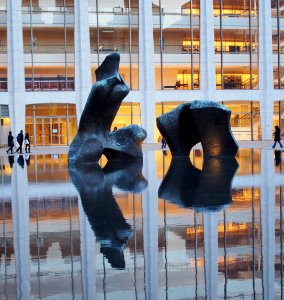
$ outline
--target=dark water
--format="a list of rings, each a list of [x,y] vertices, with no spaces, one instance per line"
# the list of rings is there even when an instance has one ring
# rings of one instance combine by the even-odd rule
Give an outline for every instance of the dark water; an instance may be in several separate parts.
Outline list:
[[[152,299],[222,299],[226,298],[247,299],[280,299],[284,297],[283,284],[283,220],[284,182],[282,152],[254,149],[240,149],[236,160],[207,160],[203,162],[202,152],[196,149],[189,159],[172,161],[169,153],[145,151],[143,164],[110,164],[103,160],[100,165],[68,169],[66,154],[60,154],[5,157],[0,157],[0,299]]]

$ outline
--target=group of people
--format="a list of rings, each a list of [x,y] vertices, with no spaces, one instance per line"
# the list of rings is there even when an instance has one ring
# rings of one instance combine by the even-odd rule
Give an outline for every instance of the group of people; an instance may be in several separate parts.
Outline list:
[[[29,133],[23,134],[23,130],[21,130],[18,134],[16,138],[17,142],[19,146],[16,150],[17,153],[22,153],[23,142],[25,145],[25,151],[26,153],[30,153],[30,140]],[[14,138],[11,131],[9,131],[8,140],[8,148],[6,152],[9,153],[13,154],[13,148],[15,147]]]

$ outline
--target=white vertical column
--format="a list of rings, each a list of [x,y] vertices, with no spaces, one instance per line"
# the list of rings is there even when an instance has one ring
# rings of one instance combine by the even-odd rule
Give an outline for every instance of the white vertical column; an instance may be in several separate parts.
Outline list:
[[[7,25],[8,67],[8,82],[9,104],[9,112],[11,124],[12,131],[15,133],[25,129],[25,77],[24,66],[23,43],[22,14],[21,9],[22,5],[22,1],[18,0],[14,0],[12,1],[7,1]]]
[[[141,100],[141,112],[142,126],[147,132],[147,137],[145,142],[149,143],[154,142],[155,111],[155,99],[154,95],[155,91],[155,76],[154,53],[153,27],[152,14],[152,1],[148,0],[140,0],[139,3],[139,89],[141,92],[142,99]]]
[[[260,100],[260,115],[261,119],[262,139],[265,140],[269,140],[272,138],[273,114],[273,101],[272,97],[273,87],[273,70],[272,47],[272,35],[271,12],[271,5],[270,1],[264,0],[259,0],[258,4],[259,6],[259,10],[258,14],[259,18],[258,22],[259,26],[259,41],[258,45],[259,57],[258,67],[259,83],[259,89],[261,92],[262,97]]]
[[[200,1],[200,86],[201,90],[205,92],[205,94],[208,99],[206,100],[211,100],[213,94],[216,89],[215,60],[214,37],[214,25],[213,4],[213,0],[207,0],[205,1]]]
[[[274,162],[273,158],[272,151],[268,151],[262,150],[261,157],[261,193],[261,221],[262,243],[262,254],[263,274],[264,300],[274,299],[275,270],[274,265],[275,267],[275,185]]]
[[[145,276],[146,299],[153,300],[159,298],[158,278],[159,274],[158,267],[158,199],[158,192],[156,172],[155,152],[148,152],[147,155],[149,156],[144,158],[143,174],[148,181],[148,187],[142,194],[143,227],[144,245],[144,258],[145,264],[144,268]]]
[[[96,299],[96,267],[95,263],[96,251],[96,241],[93,230],[92,230],[86,215],[82,207],[80,197],[78,194],[78,208],[79,212],[80,232],[80,240],[81,260],[81,264],[82,284],[83,292],[82,290],[84,300],[89,300]]]
[[[75,50],[75,80],[76,102],[77,120],[78,124],[87,99],[89,93],[91,89],[92,82],[91,73],[91,63],[90,44],[89,25],[88,4],[88,0],[74,0],[74,9],[75,21],[74,28]]]
[[[23,168],[15,162],[12,172],[12,212],[13,222],[14,244],[14,248],[16,268],[17,295],[17,299],[30,299],[30,262],[29,239],[29,208],[28,185],[28,180],[26,166]]]
[[[207,299],[217,299],[216,290],[217,292],[217,286],[218,264],[218,223],[216,213],[210,212],[203,213],[204,227],[203,231],[204,233],[205,260],[206,291]]]

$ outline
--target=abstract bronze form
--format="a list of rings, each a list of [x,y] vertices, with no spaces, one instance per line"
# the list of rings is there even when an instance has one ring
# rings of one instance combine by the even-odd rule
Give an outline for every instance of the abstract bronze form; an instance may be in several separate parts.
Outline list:
[[[114,132],[110,132],[111,125],[117,113],[122,101],[127,95],[130,89],[124,82],[122,78],[118,72],[120,59],[120,55],[117,51],[106,57],[102,64],[96,71],[96,82],[93,86],[89,95],[80,120],[78,131],[74,139],[69,148],[68,159],[69,164],[86,163],[98,162],[102,154],[106,156],[108,160],[126,159],[131,160],[137,160],[142,159],[142,152],[141,145],[146,137],[146,131],[142,128],[136,125],[129,125]]]
[[[173,157],[169,168],[159,188],[158,194],[160,198],[166,199],[173,203],[186,208],[192,208],[196,211],[217,211],[221,209],[232,202],[232,197],[231,182],[238,168],[238,163],[234,157],[229,157],[225,158],[215,157],[205,158],[203,162],[203,166],[202,170],[195,168],[188,157]]]
[[[113,268],[121,269],[125,269],[125,262],[123,250],[131,235],[133,230],[124,217],[117,203],[112,191],[113,187],[125,191],[133,193],[139,193],[147,187],[147,181],[142,174],[142,170],[143,160],[137,161],[108,161],[106,165],[103,169],[96,163],[92,164],[69,165],[69,174],[72,181],[80,195],[83,208],[96,237],[97,241],[101,242],[101,246],[100,250],[107,259]]]
[[[196,100],[191,103],[183,104],[169,112],[158,117],[156,121],[158,128],[168,145],[173,157],[188,157],[193,146],[200,142],[201,142],[203,149],[204,157],[235,157],[238,150],[238,146],[231,132],[230,125],[230,120],[231,110],[220,104],[212,101]]]

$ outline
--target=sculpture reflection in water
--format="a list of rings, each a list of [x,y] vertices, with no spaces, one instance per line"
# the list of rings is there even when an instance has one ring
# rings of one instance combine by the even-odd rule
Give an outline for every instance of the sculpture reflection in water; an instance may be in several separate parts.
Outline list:
[[[205,158],[203,162],[203,168],[200,170],[193,166],[188,156],[180,158],[173,158],[167,173],[164,178],[159,189],[159,197],[168,200],[173,203],[183,207],[194,208],[195,211],[216,211],[221,209],[232,202],[232,197],[231,186],[232,180],[238,168],[238,163],[234,157],[229,157],[223,158],[217,157]]]
[[[107,163],[103,170],[98,164],[88,164],[73,166],[69,166],[69,174],[73,183],[80,194],[83,208],[87,216],[92,229],[97,239],[101,244],[101,252],[106,257],[113,268],[124,269],[125,263],[123,249],[128,240],[132,234],[132,228],[126,221],[113,195],[112,188],[115,187],[121,190],[133,193],[139,193],[147,187],[147,182],[142,173],[142,161],[133,162],[129,161],[113,161]]]

